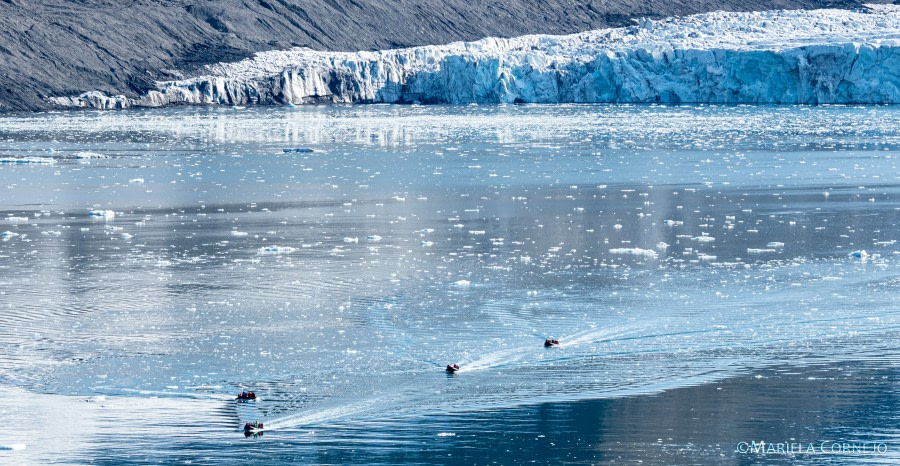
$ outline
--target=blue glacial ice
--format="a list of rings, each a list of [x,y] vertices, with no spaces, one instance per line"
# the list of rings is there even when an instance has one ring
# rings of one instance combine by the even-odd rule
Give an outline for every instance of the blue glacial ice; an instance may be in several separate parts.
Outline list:
[[[900,5],[870,5],[867,10],[853,11],[835,9],[731,13],[719,12],[657,20],[642,19],[637,26],[603,29],[565,36],[536,35],[507,39],[490,37],[479,41],[370,52],[340,53],[298,49],[264,52],[239,62],[210,65],[190,79],[157,83],[158,88],[136,99],[90,92],[74,97],[51,98],[57,105],[111,109],[138,106],[156,107],[172,104],[218,104],[240,106],[256,104],[290,105],[323,102],[346,103],[549,103],[572,102],[645,103],[774,103],[779,104],[900,103]]]

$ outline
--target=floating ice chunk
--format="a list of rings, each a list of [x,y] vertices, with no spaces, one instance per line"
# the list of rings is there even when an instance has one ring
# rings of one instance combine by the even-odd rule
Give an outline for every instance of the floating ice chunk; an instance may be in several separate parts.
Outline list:
[[[89,217],[110,219],[114,218],[116,214],[113,210],[90,210],[88,213]]]
[[[456,436],[456,433],[450,432],[441,432],[436,435],[439,437],[452,437]]]
[[[435,244],[431,241],[422,241],[421,244],[424,247],[430,247],[434,245]]]
[[[665,223],[669,226],[681,226],[683,225],[683,221],[670,220],[666,220]]]
[[[0,238],[7,239],[19,236],[19,234],[11,231],[5,231],[1,233],[0,234]]]
[[[664,251],[668,249],[669,246],[670,245],[664,242],[659,242],[656,244],[656,248],[661,251]]]
[[[454,286],[462,288],[469,287],[471,283],[469,280],[465,280],[464,279],[454,282]]]
[[[769,253],[773,253],[777,252],[776,249],[766,248],[748,248],[747,251],[748,254],[758,254]]]
[[[717,256],[713,255],[703,254],[705,253],[701,253],[697,256],[699,260],[704,261],[713,261],[717,259]]]
[[[129,183],[134,184],[142,184],[145,182],[144,178],[134,178],[129,180]]]
[[[0,157],[0,164],[41,164],[52,165],[56,163],[55,159],[48,157],[38,157],[28,156],[26,157]]]
[[[195,386],[187,386],[183,388],[187,389],[191,389],[200,391],[204,391],[221,390],[223,387],[220,385],[199,385]]]
[[[483,230],[470,230],[469,233],[471,235],[484,235],[486,232]]]
[[[109,156],[107,155],[97,153],[88,151],[80,151],[72,155],[72,158],[77,159],[98,159],[109,158]]]
[[[715,238],[711,236],[702,235],[704,236],[693,237],[692,239],[695,241],[705,243],[714,242]]]
[[[854,251],[850,253],[850,257],[860,259],[865,259],[869,257],[869,254],[864,250],[857,250],[859,251]]]
[[[654,259],[658,257],[657,252],[649,249],[633,248],[614,248],[609,250],[610,254],[625,255],[632,255],[644,257]]]
[[[346,243],[358,243],[359,240],[358,237],[344,237],[343,240]]]
[[[782,248],[784,247],[784,243],[782,242],[771,242],[767,243],[767,245],[768,248]]]
[[[12,224],[16,224],[27,223],[29,219],[28,217],[16,217],[12,216],[10,217],[6,217],[6,222]]]
[[[268,246],[262,247],[258,249],[258,254],[263,255],[290,254],[294,252],[298,249],[292,247],[286,246],[276,246]]]
[[[382,240],[382,237],[378,235],[368,235],[366,239],[371,242],[378,242]]]
[[[314,152],[314,150],[310,148],[287,148],[283,149],[284,154],[285,153],[310,153]]]
[[[232,236],[241,237],[249,236],[248,235],[248,233],[246,232],[236,230],[232,230],[231,233]]]
[[[620,230],[624,227],[620,224],[615,224],[614,227],[615,230]]]
[[[26,444],[20,443],[15,443],[17,444],[0,445],[0,451],[6,450],[7,451],[25,450],[26,448]]]

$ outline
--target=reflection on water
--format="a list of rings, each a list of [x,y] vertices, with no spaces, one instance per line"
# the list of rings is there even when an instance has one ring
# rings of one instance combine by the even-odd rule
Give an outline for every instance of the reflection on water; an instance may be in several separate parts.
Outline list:
[[[172,459],[158,426],[177,425],[178,448],[220,456],[264,453],[274,458],[346,463],[348,445],[365,445],[364,461],[436,460],[436,454],[475,463],[477,431],[499,430],[509,442],[524,442],[547,412],[568,435],[555,438],[572,449],[541,449],[547,460],[600,461],[655,458],[596,440],[597,432],[579,419],[639,402],[653,426],[682,413],[677,394],[706,397],[739,373],[790,364],[829,364],[852,359],[894,377],[900,301],[897,143],[900,112],[890,107],[849,108],[556,106],[424,107],[369,106],[232,111],[185,109],[107,113],[57,113],[0,117],[0,156],[21,162],[0,165],[0,309],[0,380],[35,402],[10,413],[42,420],[28,435],[64,440],[29,445],[25,452],[68,461]],[[54,411],[86,422],[83,438],[50,435]],[[245,440],[238,429],[244,420],[265,420],[269,434]],[[261,401],[234,406],[229,396],[245,387],[261,394]],[[618,423],[607,436],[646,443],[649,429],[633,437]],[[888,437],[896,438],[897,419],[878,418]],[[140,443],[149,456],[134,459],[122,446]],[[893,397],[895,385],[872,387],[872,396]],[[297,442],[327,449],[333,457],[318,457]],[[684,447],[686,462],[713,458]],[[778,376],[766,390],[801,382]],[[458,361],[463,370],[448,377],[441,368]],[[524,459],[544,440],[535,440],[519,451]],[[447,424],[456,435],[437,436],[432,430]],[[561,339],[560,348],[543,348],[547,336]],[[793,421],[800,428],[813,422],[797,414]],[[817,429],[850,425],[817,421]],[[863,394],[847,402],[869,403]],[[581,401],[631,396],[619,401]],[[99,404],[80,400],[108,396]]]

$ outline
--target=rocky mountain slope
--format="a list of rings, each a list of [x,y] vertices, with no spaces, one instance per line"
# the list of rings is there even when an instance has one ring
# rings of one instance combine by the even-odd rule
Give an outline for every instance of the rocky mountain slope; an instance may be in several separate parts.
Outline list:
[[[862,3],[855,0],[586,0],[487,0],[475,2],[468,0],[209,0],[0,0],[0,111],[47,109],[48,97],[76,95],[89,89],[135,97],[154,87],[154,81],[177,79],[205,64],[240,60],[260,51],[307,47],[316,50],[339,51],[371,50],[472,40],[489,36],[510,37],[533,33],[564,34],[602,27],[626,25],[633,18],[684,15],[713,10],[759,10],[833,7],[856,8]]]

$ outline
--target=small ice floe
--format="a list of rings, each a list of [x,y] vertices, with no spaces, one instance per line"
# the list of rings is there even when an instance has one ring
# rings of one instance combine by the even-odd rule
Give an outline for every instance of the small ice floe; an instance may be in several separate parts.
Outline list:
[[[681,226],[683,225],[683,221],[670,220],[666,220],[665,223],[669,226]]]
[[[664,242],[659,242],[656,244],[656,248],[661,251],[664,251],[668,249],[670,245]]]
[[[717,256],[713,255],[709,255],[704,253],[699,253],[697,256],[698,259],[702,261],[713,261],[717,259]]]
[[[456,436],[456,433],[450,432],[441,432],[436,435],[439,437],[452,437]]]
[[[421,243],[422,247],[430,247],[434,245],[435,244],[431,241],[422,241]]]
[[[232,236],[240,237],[244,237],[248,236],[248,233],[246,232],[236,230],[232,230],[231,233]]]
[[[378,235],[368,235],[366,239],[371,242],[376,242],[381,241],[382,237]]]
[[[858,250],[850,253],[849,256],[853,258],[860,259],[865,259],[871,256],[864,250]]]
[[[11,217],[6,217],[5,221],[8,223],[13,224],[18,224],[27,223],[29,219],[28,217],[21,217],[9,216]]]
[[[768,248],[748,248],[747,251],[748,254],[756,254],[773,253],[777,252],[776,249]]]
[[[654,259],[658,257],[657,252],[649,249],[633,248],[614,248],[609,250],[610,254],[625,255],[631,255],[649,258]]]
[[[262,247],[258,249],[258,254],[264,255],[289,254],[295,252],[297,249],[293,247],[285,246],[268,246]]]
[[[111,210],[91,210],[88,212],[88,216],[94,218],[100,218],[111,219],[115,217],[115,211]]]
[[[768,243],[767,244],[767,248],[782,248],[784,247],[784,243],[782,242],[770,242]]]
[[[285,153],[310,153],[314,152],[314,150],[310,148],[287,148],[283,149],[284,154]]]
[[[100,159],[109,158],[110,156],[93,152],[87,151],[80,151],[72,155],[71,158],[76,159],[82,160],[93,159]]]
[[[132,178],[134,179],[130,179],[129,182],[131,184],[142,184],[145,182],[144,178]]]
[[[471,235],[485,235],[486,233],[486,231],[482,230],[469,230],[468,234],[469,233]]]
[[[470,286],[471,282],[468,280],[461,279],[453,283],[454,286],[461,288],[465,288]]]
[[[694,241],[705,243],[712,242],[716,241],[715,240],[715,238],[711,236],[703,235],[702,236],[694,237],[691,239]]]
[[[56,164],[56,160],[50,157],[43,157],[25,156],[23,157],[0,157],[0,164],[39,164],[52,165]]]
[[[624,227],[620,224],[615,224],[614,227],[615,230],[620,230]]]
[[[19,234],[11,231],[5,231],[1,233],[0,232],[0,237],[4,240],[18,236],[19,236]]]
[[[343,240],[346,243],[357,243],[359,242],[359,238],[357,237],[344,237]]]
[[[188,389],[190,389],[200,391],[207,391],[220,390],[223,388],[222,385],[199,385],[195,386],[187,386],[183,388]]]
[[[14,444],[0,444],[0,451],[4,451],[25,450],[26,448],[26,444],[21,443],[18,443]]]

